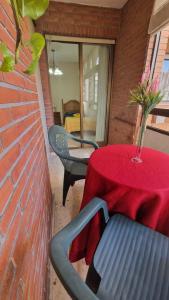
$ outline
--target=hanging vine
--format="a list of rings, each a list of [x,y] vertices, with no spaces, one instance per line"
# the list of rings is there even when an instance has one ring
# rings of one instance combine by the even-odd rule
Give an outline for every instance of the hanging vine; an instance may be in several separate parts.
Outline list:
[[[21,47],[25,47],[30,49],[32,54],[32,60],[30,64],[26,70],[23,72],[30,75],[35,72],[40,57],[43,49],[45,45],[45,40],[43,36],[39,33],[34,32],[28,41],[23,40],[23,33],[22,22],[25,17],[29,17],[33,20],[36,20],[44,14],[49,4],[49,0],[9,0],[12,8],[16,27],[16,36],[15,55],[13,56],[9,50],[5,43],[0,43],[0,51],[3,55],[3,59],[2,63],[0,67],[0,71],[4,72],[8,72],[13,71],[18,61]]]

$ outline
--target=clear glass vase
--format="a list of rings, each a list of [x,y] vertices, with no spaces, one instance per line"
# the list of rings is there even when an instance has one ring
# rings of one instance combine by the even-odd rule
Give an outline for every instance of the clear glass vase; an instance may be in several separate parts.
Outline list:
[[[142,163],[143,161],[141,156],[142,152],[144,136],[146,128],[146,125],[148,114],[147,112],[142,112],[141,120],[140,125],[138,137],[136,151],[135,155],[132,159],[131,158],[132,162],[138,163]]]

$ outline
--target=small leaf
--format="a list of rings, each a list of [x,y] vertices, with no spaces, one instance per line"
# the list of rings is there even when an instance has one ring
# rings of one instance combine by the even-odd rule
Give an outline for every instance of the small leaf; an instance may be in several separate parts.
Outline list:
[[[0,71],[3,72],[9,72],[14,70],[15,63],[15,59],[14,58],[11,54],[7,47],[4,43],[1,43],[0,46],[0,52],[1,52],[3,56],[3,60],[1,65],[0,67]]]
[[[18,5],[20,12],[20,13],[22,16],[23,17],[27,16],[34,20],[38,19],[39,17],[43,15],[48,7],[49,3],[49,0],[17,0]]]
[[[34,73],[38,64],[39,60],[40,57],[43,49],[45,45],[45,40],[43,36],[39,33],[33,33],[30,40],[26,45],[30,47],[32,52],[32,62],[29,66],[25,73],[30,75]]]

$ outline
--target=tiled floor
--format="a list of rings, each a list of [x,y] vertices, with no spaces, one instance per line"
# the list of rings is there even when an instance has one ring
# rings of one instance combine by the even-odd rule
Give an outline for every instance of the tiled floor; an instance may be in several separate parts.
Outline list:
[[[53,235],[66,225],[78,212],[82,198],[84,185],[84,180],[81,180],[75,183],[75,185],[69,189],[69,194],[68,192],[66,207],[62,207],[62,197],[63,175],[63,167],[60,161],[56,155],[52,152],[50,162],[50,172],[52,188],[53,196]],[[50,295],[49,300],[69,300],[70,298],[66,292],[63,288],[53,270],[52,266],[50,266]],[[74,264],[75,268],[83,279],[85,278],[87,270],[87,266],[85,264],[83,260]],[[71,155],[82,157],[88,157],[92,151],[91,147],[88,149],[75,149],[71,151]]]

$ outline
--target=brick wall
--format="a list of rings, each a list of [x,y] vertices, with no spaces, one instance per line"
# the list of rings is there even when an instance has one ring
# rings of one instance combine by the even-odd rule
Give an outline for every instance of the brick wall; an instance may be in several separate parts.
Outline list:
[[[53,34],[65,36],[71,36],[103,38],[109,38],[113,39],[117,38],[119,30],[121,11],[116,9],[85,6],[74,4],[62,3],[51,1],[48,9],[45,15],[40,18],[37,22],[37,29],[44,32],[49,34]]]
[[[48,171],[43,132],[42,128],[36,84],[34,76],[29,77],[22,72],[26,67],[30,60],[30,53],[26,50],[21,51],[21,59],[15,71],[11,73],[0,73],[0,299],[4,300],[9,299],[24,299],[37,300],[46,299],[45,293],[46,281],[47,259],[47,251],[50,228],[50,216],[51,196]],[[6,0],[1,0],[0,7],[0,40],[5,42],[13,53],[15,48],[16,30],[15,32],[14,20],[11,8]],[[29,24],[26,21],[23,25],[27,37]]]
[[[112,92],[112,98],[110,110],[109,133],[109,143],[132,143],[134,138],[135,130],[135,125],[137,117],[137,108],[128,107],[129,96],[130,90],[136,86],[140,80],[145,65],[148,46],[149,41],[148,30],[149,21],[154,3],[154,0],[129,0],[122,10],[122,16],[120,34],[117,42],[115,56],[113,83]]]
[[[149,20],[151,15],[154,0],[147,1],[145,0],[129,0],[122,10],[84,6],[51,2],[48,12],[37,23],[37,30],[51,34],[70,36],[74,36],[100,38],[107,38],[116,39],[116,46],[113,75],[113,82],[111,100],[109,124],[109,130],[108,143],[132,143],[134,138],[137,115],[137,108],[128,108],[129,94],[130,89],[136,86],[140,79],[144,69],[149,40],[148,31]],[[46,107],[47,115],[47,119],[52,119],[52,113],[49,107],[49,102],[47,99]],[[42,77],[48,73],[47,64],[45,68],[41,68]],[[46,80],[45,86],[46,91],[50,88]]]
[[[38,20],[36,24],[36,30],[44,33],[65,36],[87,37],[98,38],[105,38],[116,39],[119,33],[121,12],[120,10],[114,9],[94,7],[78,5],[74,4],[58,3],[51,1],[48,10],[45,15]],[[47,122],[47,126],[50,127],[53,123],[53,115],[51,107],[51,95],[48,76],[48,67],[46,54],[44,51],[43,57],[42,55],[40,66],[43,83],[43,87],[45,106]]]

